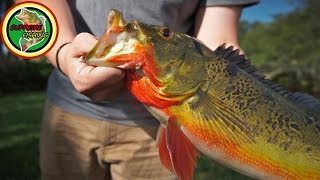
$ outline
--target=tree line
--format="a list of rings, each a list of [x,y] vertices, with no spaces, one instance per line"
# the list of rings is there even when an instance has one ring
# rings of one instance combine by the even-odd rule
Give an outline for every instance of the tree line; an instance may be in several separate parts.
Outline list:
[[[320,25],[319,21],[320,15],[320,1],[316,0],[292,0],[289,2],[297,4],[295,10],[287,14],[280,15],[276,15],[271,23],[261,23],[257,22],[253,23],[245,22],[241,22],[240,29],[240,43],[250,60],[271,79],[294,91],[304,91],[319,97],[320,95],[320,38]]]

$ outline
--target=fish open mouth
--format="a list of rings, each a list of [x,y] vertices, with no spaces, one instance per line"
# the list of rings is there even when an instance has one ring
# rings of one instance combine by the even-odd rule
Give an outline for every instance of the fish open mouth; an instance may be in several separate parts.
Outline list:
[[[115,67],[122,65],[127,64],[133,61],[133,55],[136,54],[137,46],[139,46],[139,43],[137,39],[137,30],[131,24],[126,22],[122,16],[122,14],[116,10],[111,10],[108,15],[107,22],[107,28],[106,32],[103,36],[94,47],[87,55],[85,59],[87,64],[92,65],[98,66]]]
[[[88,54],[86,57],[86,63],[90,65],[100,66],[113,67],[126,64],[131,62],[133,57],[129,57],[134,55],[136,51],[136,48],[139,44],[138,40],[136,39],[137,33],[136,31],[131,32],[125,31],[115,31],[109,30],[98,42],[92,50]]]

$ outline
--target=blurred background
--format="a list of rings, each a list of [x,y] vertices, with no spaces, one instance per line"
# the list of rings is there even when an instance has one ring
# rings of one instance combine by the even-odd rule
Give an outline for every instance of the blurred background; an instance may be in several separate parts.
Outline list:
[[[303,91],[320,98],[320,52],[318,48],[320,47],[320,25],[319,21],[320,15],[320,1],[316,0],[261,0],[260,4],[246,9],[243,12],[239,31],[240,45],[252,62],[269,78],[289,89],[293,91]],[[46,81],[52,69],[51,65],[47,63],[46,59],[42,58],[30,61],[17,58],[8,52],[4,46],[0,43],[0,179],[7,180],[29,180],[39,179],[38,150],[38,146],[41,116],[45,97]],[[202,156],[199,160],[195,175],[195,179],[251,179],[224,167]],[[0,13],[1,19],[5,12],[12,4],[12,0],[1,0]]]

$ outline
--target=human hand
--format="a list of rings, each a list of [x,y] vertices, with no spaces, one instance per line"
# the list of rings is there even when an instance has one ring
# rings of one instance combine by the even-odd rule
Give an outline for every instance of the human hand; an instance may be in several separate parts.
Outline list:
[[[111,100],[115,98],[120,94],[124,87],[125,83],[124,79],[125,77],[125,72],[120,69],[115,68],[103,67],[99,67],[87,65],[84,60],[85,55],[90,51],[97,42],[97,39],[92,35],[88,33],[79,33],[75,38],[70,44],[68,44],[61,49],[59,53],[59,62],[61,69],[70,79],[73,85],[78,92],[88,97],[94,101]]]

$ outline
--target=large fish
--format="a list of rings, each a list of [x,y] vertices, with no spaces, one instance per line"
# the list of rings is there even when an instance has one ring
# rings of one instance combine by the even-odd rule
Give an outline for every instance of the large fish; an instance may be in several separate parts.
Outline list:
[[[223,164],[251,177],[261,179],[320,179],[320,101],[306,94],[289,92],[272,83],[257,73],[255,69],[243,55],[239,55],[239,51],[229,47],[221,46],[212,51],[196,39],[187,35],[173,32],[165,27],[150,25],[135,21],[126,23],[119,11],[113,10],[109,13],[106,33],[86,56],[86,62],[90,65],[126,68],[128,88],[138,100],[145,104],[148,109],[161,123],[158,135],[158,143],[160,158],[163,165],[184,180],[192,178],[198,152],[197,149],[206,155]]]

